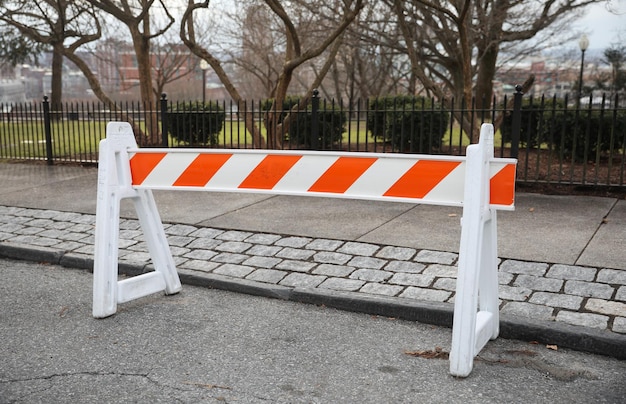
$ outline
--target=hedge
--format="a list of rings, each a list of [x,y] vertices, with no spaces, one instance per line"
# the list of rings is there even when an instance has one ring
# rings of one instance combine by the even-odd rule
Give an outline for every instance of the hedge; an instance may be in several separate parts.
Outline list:
[[[420,97],[399,96],[370,99],[367,122],[368,128],[374,137],[390,143],[394,149],[416,153],[429,153],[440,148],[449,123],[449,113],[431,99]]]
[[[181,142],[187,143],[191,146],[208,145],[212,146],[218,144],[218,136],[223,128],[226,117],[224,110],[217,102],[192,102],[178,104],[171,106],[168,112],[168,117],[166,123],[167,132],[174,138]]]

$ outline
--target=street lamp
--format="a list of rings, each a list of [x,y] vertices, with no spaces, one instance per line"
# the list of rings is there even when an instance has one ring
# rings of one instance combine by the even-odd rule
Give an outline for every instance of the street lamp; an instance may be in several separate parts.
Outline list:
[[[200,62],[200,67],[202,71],[203,76],[202,93],[202,97],[203,105],[205,104],[206,100],[206,73],[209,68],[209,64],[206,60],[202,59]]]
[[[581,51],[581,63],[579,79],[578,86],[578,102],[577,104],[580,108],[580,101],[582,97],[583,72],[584,68],[584,58],[585,52],[588,48],[589,44],[589,41],[586,35],[587,34],[583,34],[579,41],[579,47]]]

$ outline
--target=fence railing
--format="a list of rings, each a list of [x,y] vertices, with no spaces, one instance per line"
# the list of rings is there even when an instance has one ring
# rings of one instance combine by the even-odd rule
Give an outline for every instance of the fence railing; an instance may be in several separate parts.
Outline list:
[[[344,102],[317,98],[317,94],[303,107],[297,107],[300,100],[289,98],[276,113],[268,114],[272,100],[241,102],[214,101],[203,103],[170,101],[164,95],[155,105],[136,102],[111,105],[96,103],[66,103],[52,106],[45,97],[41,103],[0,104],[0,160],[40,160],[49,163],[96,163],[98,159],[98,143],[104,137],[107,121],[127,121],[132,124],[140,146],[236,148],[275,148],[442,154],[464,155],[466,146],[477,141],[479,124],[491,121],[496,127],[496,156],[518,158],[518,182],[528,184],[592,185],[626,189],[626,108],[619,106],[619,97],[603,97],[600,103],[594,104],[595,99],[572,102],[567,98],[523,97],[519,89],[513,96],[493,100],[480,110],[474,101],[469,105],[455,99],[440,101],[417,97],[392,97]]]

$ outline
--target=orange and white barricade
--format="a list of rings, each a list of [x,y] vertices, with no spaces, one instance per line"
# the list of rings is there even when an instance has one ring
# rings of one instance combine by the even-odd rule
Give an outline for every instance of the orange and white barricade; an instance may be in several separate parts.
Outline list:
[[[499,331],[496,210],[514,210],[516,159],[493,158],[493,126],[487,123],[482,126],[479,144],[467,146],[467,157],[405,154],[353,153],[302,151],[197,149],[138,149],[130,124],[122,122],[110,122],[107,127],[107,137],[100,142],[94,268],[93,317],[102,318],[115,314],[118,304],[158,292],[173,294],[181,290],[181,284],[151,190],[197,190],[217,192],[246,192],[420,203],[463,207],[462,226],[450,361],[450,372],[456,376],[467,376],[471,371],[474,358],[490,338],[495,340]],[[120,201],[127,198],[133,200],[155,271],[118,281],[118,253]]]

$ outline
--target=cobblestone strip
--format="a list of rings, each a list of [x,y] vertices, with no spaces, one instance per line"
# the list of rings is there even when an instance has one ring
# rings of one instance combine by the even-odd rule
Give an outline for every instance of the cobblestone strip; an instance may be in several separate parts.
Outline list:
[[[291,287],[328,289],[391,297],[454,303],[458,254],[368,243],[219,229],[179,224],[164,224],[165,230],[178,268],[204,273],[213,273],[235,278]],[[502,314],[522,316],[537,320],[549,320],[626,334],[626,271],[611,269],[531,262],[506,259],[499,263],[499,290]],[[93,258],[95,215],[0,206],[0,241],[63,250],[66,254],[77,257]],[[120,223],[119,263],[149,266],[150,260],[142,232],[137,220],[123,219]]]

